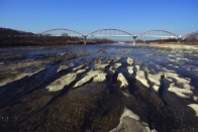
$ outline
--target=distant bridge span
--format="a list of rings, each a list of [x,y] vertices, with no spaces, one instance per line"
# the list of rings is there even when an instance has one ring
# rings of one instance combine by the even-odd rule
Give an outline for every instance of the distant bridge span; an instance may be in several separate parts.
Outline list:
[[[74,30],[62,28],[54,28],[56,29],[52,29],[41,32],[39,35],[47,35],[48,33],[62,31],[64,35],[72,36],[83,37],[84,39],[84,44],[86,44],[86,41],[87,37],[129,37],[133,38],[133,43],[135,46],[135,42],[138,37],[150,37],[167,38],[171,38],[180,40],[181,38],[185,38],[185,37],[190,35],[196,33],[196,32],[189,33],[182,36],[181,35],[179,36],[171,32],[164,30],[151,30],[140,33],[136,35],[135,35],[131,33],[120,29],[110,28],[101,29],[93,31],[87,34],[84,34]]]
[[[68,32],[71,32],[76,34],[80,36],[85,36],[83,34],[77,31],[69,29],[61,28],[54,28],[56,29],[52,29],[41,32],[40,35],[44,35],[51,32],[56,31],[60,31],[60,30]]]
[[[162,37],[170,37],[170,35],[174,38],[178,38],[178,35],[175,34],[171,32],[164,30],[151,30],[147,31],[137,34],[138,37],[145,36],[150,36],[145,34],[148,34],[154,32],[159,32],[157,33],[161,32],[159,33],[164,33],[168,35],[153,35],[151,36]]]
[[[120,32],[124,34],[122,35],[121,33],[120,36],[125,36],[123,35],[134,37],[132,36],[134,35],[126,31],[120,29],[108,28],[106,29],[102,29],[96,30],[87,34],[87,36],[89,36],[94,35],[98,33],[103,33],[104,31],[105,34],[101,34],[103,36],[107,35],[108,36],[108,34],[106,34],[106,33],[106,32],[111,31]],[[119,36],[119,33],[118,35],[112,34],[109,35],[114,36]]]
[[[120,29],[110,28],[105,28],[107,29],[102,29],[96,30],[87,34],[88,35],[84,35],[86,36],[85,39],[88,37],[129,37],[133,38],[134,36],[134,35],[126,31]]]
[[[186,34],[185,34],[181,36],[182,39],[186,39],[185,38],[195,34],[198,34],[197,32],[191,32]]]

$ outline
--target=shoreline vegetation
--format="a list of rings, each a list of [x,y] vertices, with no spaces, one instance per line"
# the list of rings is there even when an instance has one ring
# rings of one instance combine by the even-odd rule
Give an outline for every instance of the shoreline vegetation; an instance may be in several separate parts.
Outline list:
[[[43,46],[47,45],[47,46],[51,45],[55,45],[76,44],[84,44],[84,38],[82,37],[61,36],[54,36],[44,35],[34,34],[30,32],[26,32],[20,31],[15,30],[6,28],[0,28],[0,45],[1,47],[14,46]],[[86,40],[87,44],[99,44],[114,43],[114,41],[107,39],[103,38],[105,39],[88,39]]]
[[[6,28],[0,28],[0,45],[1,47],[18,46],[39,46],[60,45],[79,44],[84,44],[84,38],[82,37],[61,36],[56,36],[40,35],[29,32],[20,31],[12,29]],[[157,46],[164,47],[161,45],[198,45],[198,40],[190,38],[191,39],[187,39],[183,40],[179,43],[178,44],[178,40],[174,39],[158,40],[149,40],[145,41],[141,40],[136,40],[136,44],[138,45],[145,46]],[[115,41],[105,38],[99,39],[95,38],[93,39],[87,39],[86,42],[88,44],[112,44],[117,42]],[[125,42],[128,43],[132,43],[132,39],[131,42]]]

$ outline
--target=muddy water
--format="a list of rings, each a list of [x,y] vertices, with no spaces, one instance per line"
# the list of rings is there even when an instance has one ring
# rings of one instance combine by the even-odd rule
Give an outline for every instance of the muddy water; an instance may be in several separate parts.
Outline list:
[[[197,131],[197,125],[196,108],[192,109],[188,105],[197,107],[198,85],[198,50],[188,50],[180,49],[174,50],[137,46],[112,44],[110,45],[81,45],[38,47],[17,47],[0,49],[0,72],[2,73],[0,77],[0,131],[14,131],[18,130],[23,131],[92,131],[141,131],[145,130],[170,131]],[[105,73],[105,80],[98,82],[94,81],[97,74],[89,79],[85,79],[92,70],[99,70]],[[163,93],[163,97],[159,96],[153,87],[156,85],[158,88],[166,84],[175,86],[169,92],[168,89]],[[117,81],[117,73],[122,73],[126,79],[128,84],[126,87],[121,87],[122,81]],[[59,78],[71,74],[75,74],[75,78],[67,83],[61,83],[72,79],[66,76],[66,81]],[[51,92],[48,87],[52,85],[60,88]],[[81,85],[74,88],[78,82],[84,80],[88,80]],[[158,79],[154,78],[149,79],[150,75],[160,75]],[[126,61],[128,57],[133,59],[132,65]],[[132,74],[127,70],[128,66],[134,70]],[[166,80],[160,79],[163,72]],[[127,109],[130,114],[125,117]],[[142,71],[144,74],[143,78],[141,75]],[[156,84],[152,80],[156,80]]]

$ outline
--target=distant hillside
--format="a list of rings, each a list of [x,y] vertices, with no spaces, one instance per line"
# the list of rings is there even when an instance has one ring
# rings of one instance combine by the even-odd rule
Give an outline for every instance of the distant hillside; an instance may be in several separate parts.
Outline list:
[[[8,28],[0,28],[0,34],[1,36],[8,35],[35,35],[33,33],[29,32],[21,31]]]
[[[61,36],[49,36],[34,34],[30,32],[26,32],[12,29],[8,28],[0,28],[0,47],[7,46],[27,46],[32,45],[30,46],[39,45],[49,45],[72,44],[84,44],[84,38],[82,37]],[[106,39],[93,39],[89,40],[88,38],[87,43],[90,44],[113,43],[113,41]]]

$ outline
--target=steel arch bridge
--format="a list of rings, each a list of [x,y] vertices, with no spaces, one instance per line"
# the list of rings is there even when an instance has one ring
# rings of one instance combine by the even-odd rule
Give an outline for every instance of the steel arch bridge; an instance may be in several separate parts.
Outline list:
[[[52,36],[66,36],[77,37],[81,37],[85,36],[81,33],[77,31],[69,29],[61,28],[55,28],[57,29],[52,29],[41,32],[40,35],[44,35],[45,37],[45,35]]]
[[[117,37],[115,38],[124,37],[131,37],[129,38],[133,39],[133,34],[130,33],[126,31],[119,29],[109,28],[96,30],[87,34],[83,34],[77,31],[71,30],[72,29],[59,28],[55,28],[57,29],[52,29],[41,32],[40,35],[53,36],[62,36],[79,37],[83,37],[84,39],[84,44],[86,44],[87,38],[91,38],[95,37],[102,38]]]
[[[185,34],[181,36],[180,35],[181,39],[185,40],[183,39],[187,39],[194,36],[198,38],[198,32],[192,32]]]
[[[148,31],[147,31],[137,34],[137,37],[140,37],[138,38],[143,37],[148,37],[157,38],[161,38],[168,39],[169,38],[176,39],[179,37],[177,35],[171,32],[164,30],[150,30]]]
[[[181,35],[179,36],[171,32],[164,30],[151,30],[140,33],[135,35],[131,33],[120,29],[112,28],[108,28],[96,30],[91,32],[87,34],[84,34],[74,30],[62,28],[54,28],[56,29],[52,29],[41,32],[39,35],[54,36],[63,36],[78,37],[82,37],[84,40],[84,44],[86,44],[87,38],[92,38],[96,37],[101,38],[111,38],[109,37],[119,38],[124,37],[124,38],[128,37],[128,38],[132,39],[133,43],[134,46],[137,38],[144,39],[146,39],[145,40],[149,38],[150,40],[153,39],[176,39],[180,41],[182,39],[184,39],[191,35],[198,33],[196,32],[192,32],[181,36]]]
[[[130,33],[126,31],[120,29],[108,28],[106,29],[102,29],[96,30],[87,34],[87,37],[91,36],[92,38],[92,36],[105,37],[121,37],[119,36],[123,37],[124,36],[129,37],[133,37],[133,34]]]
[[[91,32],[86,35],[86,38],[93,38],[91,39],[96,38],[111,38],[111,39],[113,38],[115,40],[119,40],[129,38],[131,41],[133,38],[133,34],[130,33],[126,31],[120,29],[110,28],[104,28],[106,29],[102,29],[96,30]]]

